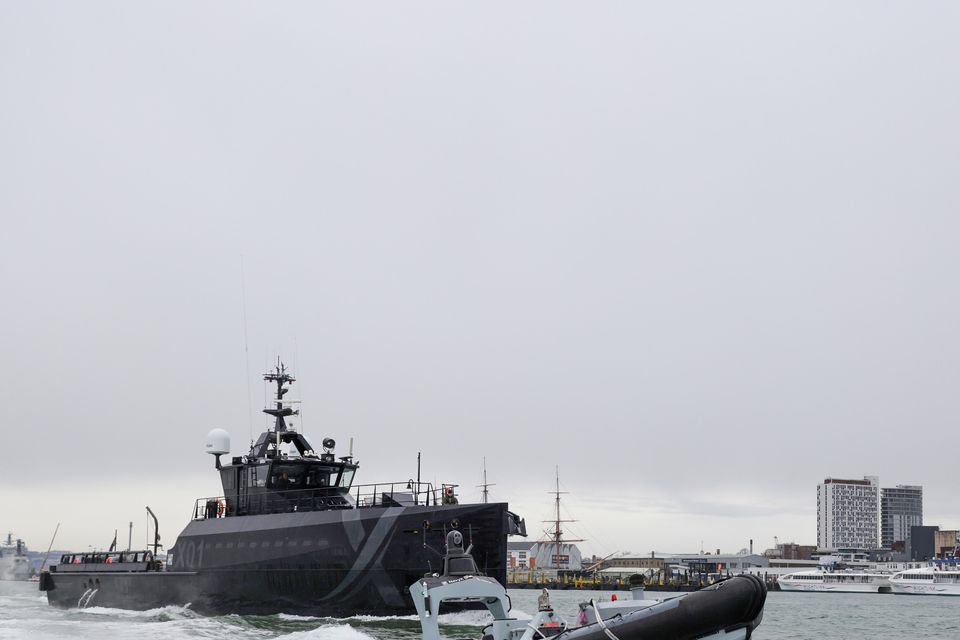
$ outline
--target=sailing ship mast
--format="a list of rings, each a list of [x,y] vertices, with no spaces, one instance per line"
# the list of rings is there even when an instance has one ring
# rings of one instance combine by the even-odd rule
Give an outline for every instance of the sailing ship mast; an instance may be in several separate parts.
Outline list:
[[[549,493],[555,496],[555,519],[552,521],[543,521],[554,525],[554,530],[548,534],[552,538],[554,549],[554,554],[552,560],[553,567],[558,570],[560,569],[560,562],[562,545],[573,543],[586,541],[583,539],[567,539],[563,538],[562,523],[576,522],[576,520],[567,520],[561,519],[560,508],[560,495],[569,492],[560,491],[559,484],[559,469],[557,465],[556,472],[556,490]]]
[[[487,472],[486,468],[485,457],[483,459],[483,483],[477,486],[482,489],[482,503],[487,505],[488,501],[488,493],[489,495],[488,486],[495,486],[495,483],[487,483]]]

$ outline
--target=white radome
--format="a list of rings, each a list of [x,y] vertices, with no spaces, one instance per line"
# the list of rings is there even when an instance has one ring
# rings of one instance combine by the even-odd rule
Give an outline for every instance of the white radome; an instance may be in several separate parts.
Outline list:
[[[230,436],[226,430],[218,428],[214,428],[207,435],[205,449],[206,452],[212,455],[221,455],[228,454],[230,450]]]

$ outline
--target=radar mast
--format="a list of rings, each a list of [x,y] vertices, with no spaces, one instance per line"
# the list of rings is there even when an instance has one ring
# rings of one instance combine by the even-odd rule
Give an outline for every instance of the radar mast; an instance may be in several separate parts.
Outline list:
[[[277,387],[275,404],[275,408],[267,408],[263,409],[264,413],[275,417],[274,432],[281,433],[287,431],[287,426],[284,418],[289,416],[298,415],[300,411],[284,405],[283,396],[291,389],[284,387],[296,381],[295,377],[288,373],[286,366],[282,363],[278,357],[277,364],[273,370],[264,374],[264,380],[270,382],[276,383]]]

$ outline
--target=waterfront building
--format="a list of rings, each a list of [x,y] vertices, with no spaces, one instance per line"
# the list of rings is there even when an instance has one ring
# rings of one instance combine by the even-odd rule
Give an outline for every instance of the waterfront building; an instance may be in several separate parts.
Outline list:
[[[521,542],[513,542],[511,541],[507,543],[507,567],[510,569],[526,569],[531,568],[530,560],[533,556],[529,553],[535,543],[523,541]]]
[[[881,544],[884,549],[893,549],[896,543],[901,542],[908,546],[910,542],[911,527],[923,525],[923,491],[921,486],[899,485],[894,488],[882,488],[881,493]]]
[[[803,545],[792,542],[778,543],[774,548],[766,550],[763,555],[768,558],[772,559],[795,560],[810,560],[813,555],[817,550],[817,547],[813,545]]]
[[[729,554],[714,554],[702,553],[660,555],[653,553],[648,556],[621,555],[609,558],[603,562],[603,569],[619,569],[624,571],[631,570],[636,573],[643,573],[653,571],[665,571],[671,568],[692,573],[714,573],[723,572],[740,573],[751,568],[767,567],[770,563],[769,559],[762,555],[749,553]]]
[[[537,542],[508,542],[507,549],[507,566],[511,569],[531,569],[551,571],[579,571],[583,569],[581,552],[576,545],[568,543],[557,543],[549,541],[541,541]]]
[[[817,488],[817,543],[819,549],[835,549],[849,547],[868,549],[877,548],[879,541],[879,481],[877,476],[865,476],[863,480],[858,480],[827,478]]]
[[[649,556],[639,556],[624,554],[605,559],[602,563],[603,569],[612,568],[616,568],[626,570],[632,570],[636,573],[640,573],[644,570],[649,570],[660,571],[664,569],[665,563],[663,557],[656,557],[653,553]]]
[[[955,556],[958,546],[960,546],[960,533],[956,530],[939,530],[934,533],[934,538],[935,554],[937,558],[945,558]]]
[[[581,552],[575,543],[557,543],[550,541],[542,541],[534,544],[531,550],[534,564],[530,568],[536,568],[556,570],[580,571],[582,567]]]
[[[741,573],[750,568],[769,567],[770,560],[762,555],[749,553],[733,554],[712,554],[703,552],[695,554],[681,554],[664,556],[664,563],[686,567],[693,573],[719,573],[728,571],[732,573]]]
[[[908,548],[911,561],[924,561],[929,560],[935,557],[935,535],[939,530],[939,526],[913,526],[911,529],[910,544]]]
[[[847,547],[847,548],[818,549],[811,557],[812,560],[835,562],[839,561],[849,564],[863,564],[871,561],[871,549]]]

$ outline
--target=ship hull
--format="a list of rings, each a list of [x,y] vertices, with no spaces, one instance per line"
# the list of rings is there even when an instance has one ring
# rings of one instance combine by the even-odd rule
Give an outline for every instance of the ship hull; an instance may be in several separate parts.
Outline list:
[[[30,562],[26,557],[18,556],[4,556],[0,558],[0,580],[19,581],[27,581],[32,576],[33,572]]]
[[[445,531],[458,527],[474,545],[474,554],[480,570],[502,582],[505,578],[506,536],[511,531],[506,504],[385,507],[218,518],[193,521],[184,529],[171,552],[172,560],[163,571],[123,572],[122,567],[66,566],[45,575],[41,583],[51,605],[63,607],[96,606],[143,610],[173,605],[184,606],[208,615],[284,613],[339,616],[362,614],[385,615],[414,612],[407,586],[429,571],[438,569]]]
[[[955,596],[960,596],[960,584],[929,583],[925,584],[917,582],[918,583],[893,583],[892,588],[893,593],[897,594],[916,595]]]
[[[780,591],[813,592],[857,593],[883,593],[892,591],[889,584],[869,584],[851,585],[829,584],[816,584],[812,585],[808,584],[801,585],[779,582]]]

